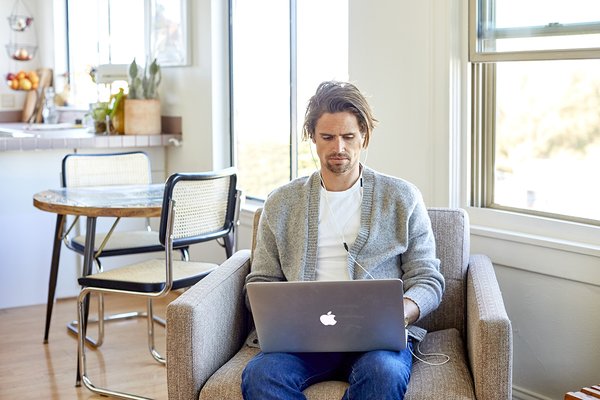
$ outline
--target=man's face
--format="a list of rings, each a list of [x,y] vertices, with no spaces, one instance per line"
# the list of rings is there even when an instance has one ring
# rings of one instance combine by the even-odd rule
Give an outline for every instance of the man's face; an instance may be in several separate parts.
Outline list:
[[[326,170],[337,175],[345,174],[358,169],[360,152],[362,148],[362,137],[356,116],[348,112],[338,112],[336,113],[325,113],[318,119],[315,128],[315,132],[313,140],[316,146],[317,154],[320,160],[322,171]]]

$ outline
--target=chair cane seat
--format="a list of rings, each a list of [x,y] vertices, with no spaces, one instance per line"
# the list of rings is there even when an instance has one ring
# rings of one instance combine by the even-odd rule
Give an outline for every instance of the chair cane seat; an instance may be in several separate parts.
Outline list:
[[[98,273],[81,277],[77,280],[81,286],[122,290],[138,292],[158,292],[165,286],[165,259],[152,259],[135,264]],[[190,286],[203,278],[216,268],[218,264],[199,262],[173,261],[173,285],[172,289],[177,289]]]
[[[137,230],[139,231],[125,231],[113,232],[102,252],[105,256],[125,254],[131,254],[163,251],[164,247],[160,244],[158,231]],[[85,245],[85,235],[79,235],[71,240],[69,244],[72,249],[77,252],[83,254]],[[98,233],[95,237],[95,241],[94,252],[96,252],[106,237],[106,233]]]

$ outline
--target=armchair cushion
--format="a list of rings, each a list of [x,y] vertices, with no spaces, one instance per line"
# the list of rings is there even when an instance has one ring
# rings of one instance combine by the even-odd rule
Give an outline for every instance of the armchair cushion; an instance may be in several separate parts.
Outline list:
[[[422,400],[446,398],[453,399],[475,399],[472,381],[467,365],[463,343],[459,333],[455,328],[429,333],[420,347],[421,353],[442,353],[450,357],[449,361],[443,365],[433,366],[418,360],[414,361],[410,384],[405,400]],[[230,360],[210,377],[199,396],[199,400],[226,399],[241,399],[241,374],[247,362],[259,352],[258,348],[243,346],[241,350]],[[346,382],[332,381],[327,381],[309,387],[304,392],[308,400],[320,400],[341,399],[348,385]],[[416,355],[425,360],[432,363],[438,363],[445,359],[440,356],[434,357],[420,354],[415,350]]]

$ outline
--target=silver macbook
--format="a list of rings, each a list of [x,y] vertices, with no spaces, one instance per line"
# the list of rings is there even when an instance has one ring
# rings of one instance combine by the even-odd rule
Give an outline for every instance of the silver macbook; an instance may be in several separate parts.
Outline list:
[[[383,279],[379,280],[271,282],[253,282],[247,284],[247,291],[262,352],[346,352],[380,350],[401,350],[405,348],[407,339],[404,324],[403,295],[403,282],[399,279]]]

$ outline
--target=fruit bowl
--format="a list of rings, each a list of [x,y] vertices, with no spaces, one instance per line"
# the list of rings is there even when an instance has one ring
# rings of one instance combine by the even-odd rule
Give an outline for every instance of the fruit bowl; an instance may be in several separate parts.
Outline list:
[[[12,15],[8,17],[9,23],[10,28],[14,31],[22,32],[26,30],[33,22],[33,17],[29,16],[21,15]]]
[[[13,90],[25,91],[34,90],[38,88],[40,79],[38,73],[34,70],[29,71],[20,71],[16,73],[7,73],[5,78],[8,86]]]
[[[20,61],[28,61],[32,59],[35,55],[37,51],[37,46],[32,45],[18,44],[7,44],[6,48],[8,56],[15,60]]]

